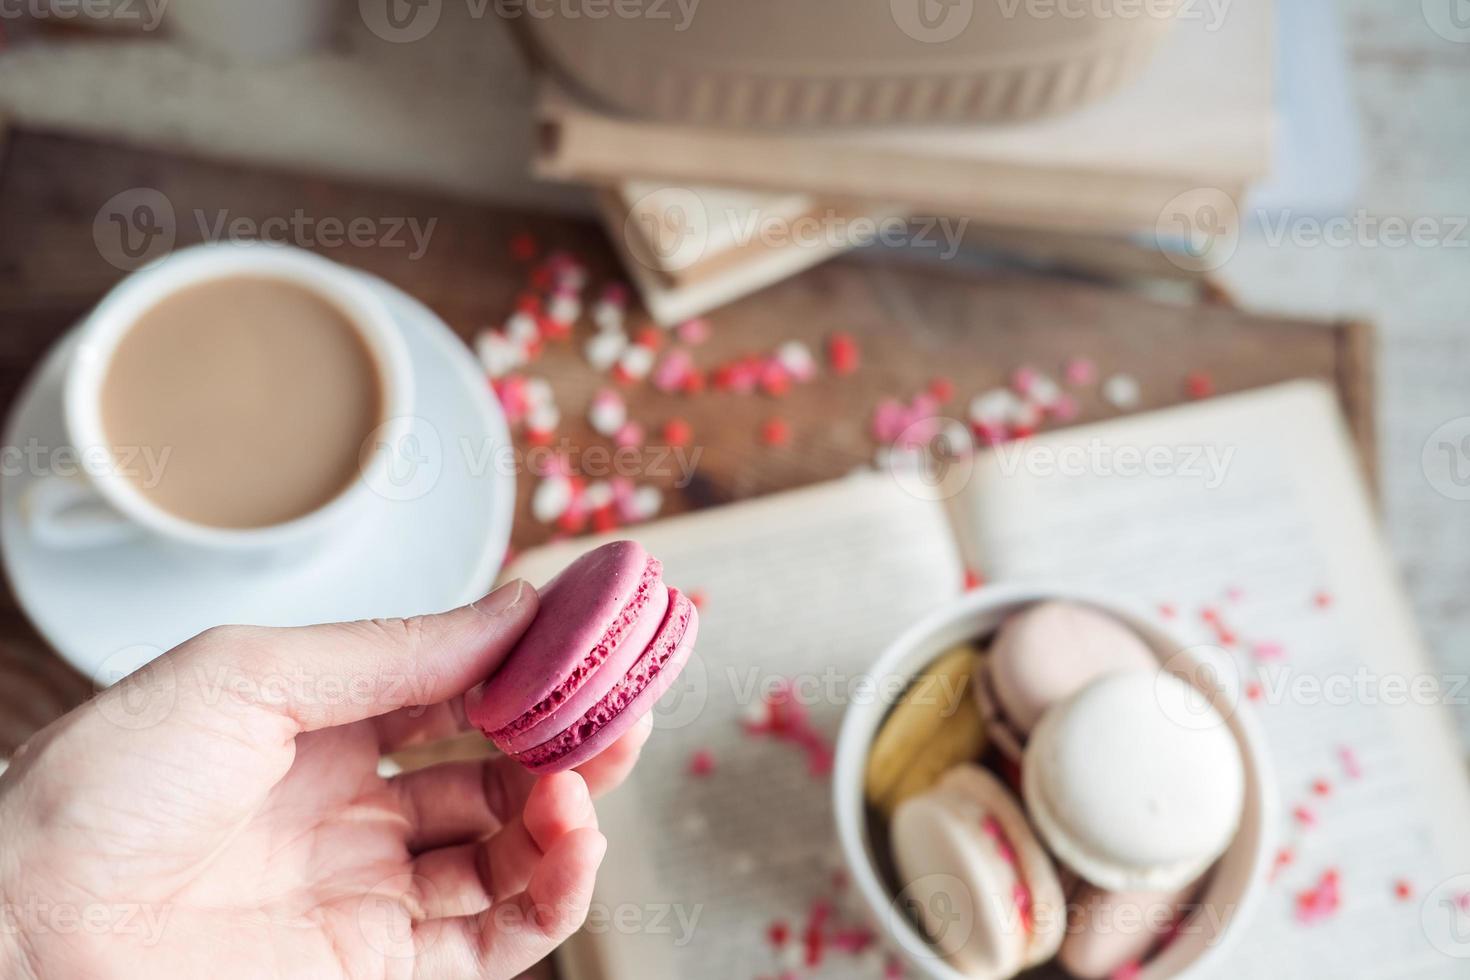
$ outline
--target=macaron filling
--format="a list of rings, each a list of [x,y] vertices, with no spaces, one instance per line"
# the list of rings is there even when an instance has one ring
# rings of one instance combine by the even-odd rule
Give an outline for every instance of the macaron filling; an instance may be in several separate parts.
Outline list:
[[[579,719],[548,741],[514,756],[519,763],[533,770],[554,764],[571,753],[615,719],[653,685],[683,647],[682,643],[690,626],[694,610],[691,601],[676,589],[670,588],[668,610],[656,634],[644,653],[602,699],[595,704]]]
[[[1021,927],[1029,937],[1034,931],[1033,895],[1026,881],[1016,850],[999,822],[993,816],[987,815],[981,820],[981,830],[986,837],[991,840],[998,854],[1011,868],[1015,877],[1015,883],[1012,889],[1012,900],[1016,909]]]
[[[503,747],[509,742],[543,722],[579,691],[582,687],[621,646],[638,623],[653,594],[659,588],[662,569],[661,562],[650,555],[646,562],[638,584],[632,595],[603,635],[587,654],[549,694],[527,711],[502,728],[486,733],[493,742]]]

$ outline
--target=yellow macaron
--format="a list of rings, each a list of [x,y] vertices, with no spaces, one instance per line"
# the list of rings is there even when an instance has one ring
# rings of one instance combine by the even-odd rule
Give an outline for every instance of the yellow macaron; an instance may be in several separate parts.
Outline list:
[[[985,747],[985,727],[970,687],[979,653],[969,645],[953,647],[927,666],[896,704],[881,727],[870,752],[865,775],[865,794],[869,803],[890,818],[900,803],[929,789],[945,771],[959,763],[978,759]]]

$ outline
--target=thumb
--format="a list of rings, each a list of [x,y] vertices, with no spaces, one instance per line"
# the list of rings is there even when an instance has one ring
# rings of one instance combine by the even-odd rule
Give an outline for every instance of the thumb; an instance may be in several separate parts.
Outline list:
[[[488,677],[499,665],[537,614],[538,598],[534,588],[518,578],[473,603],[444,613],[401,619],[377,619],[294,628],[226,627],[210,630],[168,653],[183,690],[214,693],[219,703],[268,709],[291,721],[298,732],[312,731],[375,717],[400,708],[432,705],[451,699]]]

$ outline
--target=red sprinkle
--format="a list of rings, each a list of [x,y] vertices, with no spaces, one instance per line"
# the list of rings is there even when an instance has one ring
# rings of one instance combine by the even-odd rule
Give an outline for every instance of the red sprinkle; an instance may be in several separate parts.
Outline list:
[[[1330,796],[1332,787],[1328,780],[1319,778],[1313,784],[1312,790],[1314,794],[1320,797]]]
[[[790,939],[790,926],[783,920],[778,920],[770,925],[767,931],[767,939],[774,948],[783,948]]]
[[[690,759],[689,768],[690,775],[701,778],[710,775],[715,769],[715,760],[713,754],[707,750],[697,750]]]
[[[856,341],[850,334],[843,332],[835,332],[829,336],[827,347],[829,365],[834,372],[840,375],[850,374],[857,370],[860,362],[860,352]]]
[[[1412,899],[1414,895],[1414,890],[1411,882],[1405,879],[1399,879],[1394,886],[1394,891],[1395,897],[1401,901],[1408,901]]]
[[[1299,805],[1293,809],[1293,816],[1296,821],[1304,827],[1314,827],[1317,823],[1317,819],[1315,814],[1311,809],[1304,805]]]
[[[1326,609],[1331,607],[1333,603],[1333,597],[1327,591],[1320,591],[1313,596],[1313,604],[1320,609]]]
[[[509,245],[512,257],[518,261],[528,261],[534,258],[538,252],[538,248],[535,238],[527,232],[521,232],[511,237]]]
[[[783,446],[788,444],[790,440],[790,425],[782,418],[770,418],[763,423],[761,429],[761,439],[767,446]]]
[[[1257,702],[1262,700],[1264,692],[1261,684],[1252,680],[1247,684],[1245,694],[1250,701]]]
[[[1343,746],[1338,749],[1338,755],[1347,776],[1351,779],[1360,779],[1363,774],[1355,751],[1351,747]]]
[[[693,589],[688,591],[687,596],[693,605],[703,613],[707,602],[707,595],[703,589]]]
[[[966,568],[964,578],[964,591],[972,591],[983,586],[984,582],[983,576],[979,573],[972,569]]]
[[[1328,869],[1321,877],[1314,887],[1299,893],[1296,897],[1296,919],[1303,924],[1313,924],[1328,918],[1338,910],[1340,903],[1339,875],[1335,869]]]
[[[664,341],[663,333],[659,328],[652,326],[644,326],[638,332],[634,343],[652,350],[659,350]]]
[[[928,389],[929,394],[937,401],[941,403],[947,402],[954,396],[954,383],[949,378],[941,376],[931,380]]]
[[[1284,847],[1279,849],[1274,859],[1272,870],[1269,877],[1274,880],[1280,872],[1293,863],[1294,859],[1294,853],[1289,847]]]
[[[1207,398],[1215,393],[1215,384],[1209,375],[1203,372],[1193,372],[1186,378],[1186,390],[1189,397],[1193,399],[1200,399]]]
[[[666,422],[662,429],[664,441],[671,447],[681,447],[689,445],[693,436],[692,428],[686,420],[676,417]]]

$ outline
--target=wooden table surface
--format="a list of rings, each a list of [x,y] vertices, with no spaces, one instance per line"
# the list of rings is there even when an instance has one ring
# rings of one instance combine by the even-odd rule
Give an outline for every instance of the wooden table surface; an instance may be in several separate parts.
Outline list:
[[[959,397],[945,409],[961,419],[968,396],[1002,382],[1022,363],[1055,373],[1066,356],[1092,356],[1103,372],[1128,371],[1141,380],[1144,409],[1180,402],[1189,372],[1206,371],[1221,394],[1297,377],[1317,377],[1337,386],[1366,458],[1372,459],[1372,395],[1368,369],[1371,332],[1366,326],[1253,317],[1221,306],[1185,307],[1152,303],[1120,289],[1062,279],[853,259],[826,265],[712,316],[713,337],[693,353],[702,368],[799,338],[819,352],[831,331],[848,330],[861,344],[863,367],[849,378],[823,376],[781,398],[723,393],[691,397],[659,394],[646,385],[626,391],[631,413],[653,433],[673,416],[689,421],[701,456],[692,482],[675,488],[673,475],[648,478],[667,489],[666,513],[726,502],[841,476],[874,458],[867,422],[879,397],[912,395],[940,374],[952,380]],[[463,336],[504,320],[524,288],[528,267],[510,256],[511,237],[528,232],[543,250],[566,249],[588,264],[593,286],[619,277],[611,248],[596,225],[580,220],[472,204],[444,197],[206,161],[41,132],[17,131],[7,142],[0,178],[0,403],[7,410],[38,359],[124,272],[110,263],[108,203],[124,192],[147,188],[168,201],[177,248],[200,241],[223,218],[251,223],[299,214],[312,218],[435,221],[423,255],[390,245],[321,247],[320,253],[392,281],[428,304]],[[0,755],[89,694],[91,685],[52,654],[7,591],[0,599]],[[609,381],[586,366],[578,343],[552,347],[528,371],[552,381],[564,419],[558,435],[577,445],[607,444],[586,425],[587,401]],[[528,515],[532,478],[520,475],[514,543],[520,549],[546,540],[551,532]],[[757,437],[764,420],[778,416],[791,423],[791,445],[771,449]],[[1081,401],[1081,421],[1117,414],[1098,397]]]

